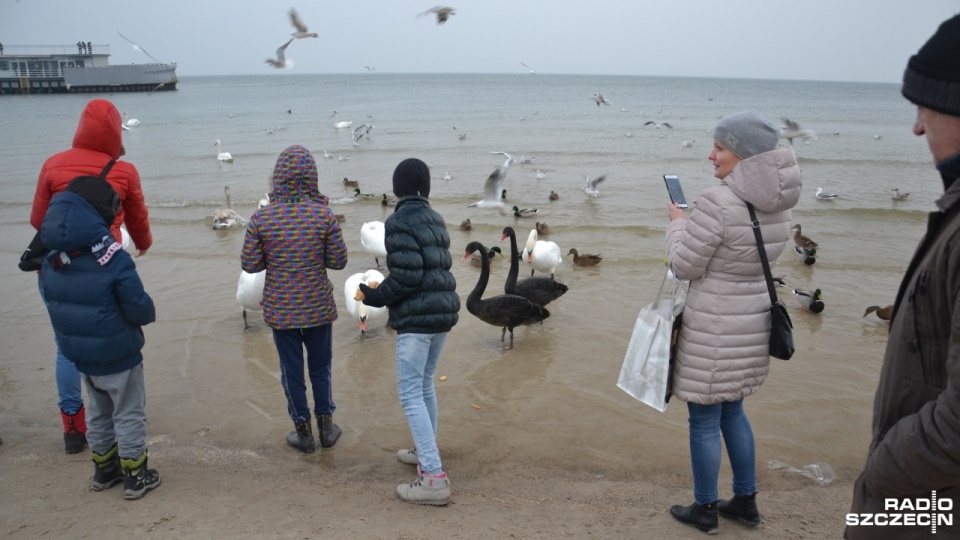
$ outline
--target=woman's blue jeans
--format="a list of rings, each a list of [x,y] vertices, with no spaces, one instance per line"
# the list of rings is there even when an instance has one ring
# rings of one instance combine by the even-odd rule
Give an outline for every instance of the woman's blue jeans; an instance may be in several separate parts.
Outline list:
[[[82,385],[81,376],[74,363],[65,357],[57,343],[56,353],[55,374],[58,392],[58,406],[65,413],[69,415],[76,414],[83,405],[82,396]],[[41,299],[46,303],[41,285],[38,278],[38,283]]]
[[[741,496],[753,495],[756,491],[756,459],[753,432],[743,409],[743,399],[732,402],[724,402],[707,405],[688,403],[690,434],[690,446],[695,498],[697,504],[708,504],[718,500],[718,480],[721,461],[721,433],[725,443],[733,472],[733,494]]]
[[[433,379],[441,353],[447,337],[447,333],[431,334],[404,333],[397,336],[397,353],[396,362],[399,399],[403,407],[412,436],[422,471],[429,474],[440,474],[443,470],[436,441],[437,433],[437,398]]]

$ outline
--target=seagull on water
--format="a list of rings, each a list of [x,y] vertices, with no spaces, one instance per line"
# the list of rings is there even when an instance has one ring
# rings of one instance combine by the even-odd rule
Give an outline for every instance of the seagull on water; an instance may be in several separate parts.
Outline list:
[[[600,93],[596,93],[590,98],[595,102],[598,107],[601,105],[605,105],[609,106],[610,102]]]
[[[781,118],[784,124],[781,129],[779,137],[782,138],[787,139],[792,146],[793,144],[793,139],[798,138],[802,139],[806,141],[817,136],[813,130],[801,128],[799,124],[785,117]]]
[[[416,17],[419,18],[430,13],[434,13],[436,16],[438,25],[444,24],[450,16],[455,15],[455,8],[447,6],[442,6],[438,5],[423,12]]]
[[[501,198],[502,193],[508,169],[508,166],[497,166],[485,181],[483,191],[483,198],[475,203],[468,205],[468,207],[483,208],[497,208],[501,215],[506,215],[506,205]],[[512,159],[508,157],[508,162]]]
[[[893,191],[892,200],[897,201],[904,201],[909,197],[910,193],[901,193],[898,188],[894,188],[890,191]]]
[[[817,199],[825,200],[829,200],[833,199],[838,198],[839,195],[835,193],[829,193],[824,191],[821,187],[817,187],[815,195]]]
[[[589,176],[586,177],[586,183],[585,187],[581,188],[584,193],[590,196],[594,197],[598,197],[600,193],[597,188],[598,184],[604,181],[606,177],[604,174],[591,180]]]
[[[276,59],[267,59],[266,63],[275,68],[279,69],[293,67],[293,61],[285,59],[285,50],[295,38],[292,38],[279,47],[276,51]]]
[[[543,179],[546,177],[546,173],[543,171],[539,169],[537,169],[536,172],[536,178],[539,180]]]
[[[291,8],[289,12],[289,16],[292,24],[295,28],[296,32],[289,34],[297,39],[302,38],[309,38],[307,37],[317,38],[318,34],[315,32],[310,32],[306,26],[299,17],[295,9]]]

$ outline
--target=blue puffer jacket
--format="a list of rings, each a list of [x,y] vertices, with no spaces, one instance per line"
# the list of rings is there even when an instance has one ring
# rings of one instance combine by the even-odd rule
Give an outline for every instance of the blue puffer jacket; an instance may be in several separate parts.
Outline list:
[[[141,326],[155,321],[155,308],[136,271],[132,257],[117,244],[100,214],[78,194],[66,191],[53,196],[40,230],[43,243],[53,251],[41,268],[40,282],[59,347],[65,356],[75,363],[80,372],[95,376],[123,372],[141,363],[144,338]]]
[[[451,272],[452,258],[449,250],[450,240],[443,218],[431,208],[427,199],[420,196],[407,196],[400,199],[393,213],[385,222],[385,242],[389,275],[376,289],[372,289],[363,302],[369,306],[388,306],[390,325],[399,333],[414,333],[431,334],[447,332],[457,323],[460,300],[456,290],[456,280]]]

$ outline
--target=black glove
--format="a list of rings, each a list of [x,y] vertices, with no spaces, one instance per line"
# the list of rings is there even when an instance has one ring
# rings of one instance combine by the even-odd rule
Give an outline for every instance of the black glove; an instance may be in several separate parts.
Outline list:
[[[385,304],[383,296],[379,289],[369,287],[366,284],[360,283],[359,286],[360,291],[364,294],[364,299],[361,301],[366,305],[373,307],[384,307]]]

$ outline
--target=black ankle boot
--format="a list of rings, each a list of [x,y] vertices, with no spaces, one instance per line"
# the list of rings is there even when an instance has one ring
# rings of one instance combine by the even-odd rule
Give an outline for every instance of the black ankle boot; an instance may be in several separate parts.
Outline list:
[[[718,525],[718,516],[717,505],[715,502],[702,505],[695,503],[688,506],[675,505],[671,507],[670,512],[673,517],[679,521],[694,527],[707,534],[716,534],[719,532]]]
[[[727,501],[719,501],[717,507],[719,515],[731,519],[735,519],[749,526],[758,526],[761,522],[761,518],[755,501],[756,493],[748,496],[735,496],[731,499]]]
[[[101,491],[109,488],[125,480],[125,474],[122,469],[120,459],[118,455],[118,446],[115,442],[112,447],[104,454],[99,454],[95,451],[91,451],[92,460],[95,464],[95,468],[91,486],[92,491]]]
[[[323,448],[328,448],[333,446],[341,435],[342,431],[332,420],[332,415],[317,415],[318,428],[320,443]]]
[[[305,453],[311,453],[315,451],[315,441],[312,434],[312,428],[310,422],[295,422],[295,431],[290,432],[287,437],[287,443],[291,446]]]

